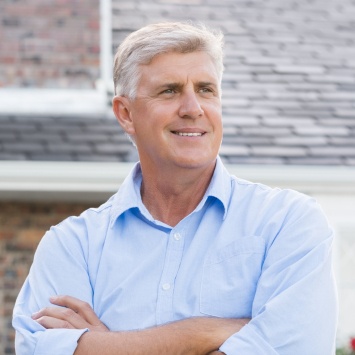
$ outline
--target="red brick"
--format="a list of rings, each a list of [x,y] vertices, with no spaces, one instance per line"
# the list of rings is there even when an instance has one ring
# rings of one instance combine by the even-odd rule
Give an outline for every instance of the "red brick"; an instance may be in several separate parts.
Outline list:
[[[20,249],[29,248],[34,248],[36,247],[43,236],[45,232],[45,230],[41,229],[36,229],[32,228],[30,229],[20,230],[16,238],[16,244]]]
[[[10,240],[14,238],[15,237],[15,233],[16,232],[7,230],[3,231],[5,230],[0,230],[0,241],[3,240]]]
[[[93,87],[99,76],[99,56],[100,26],[99,1],[95,0],[82,1],[78,2],[72,0],[62,1],[32,0],[19,2],[9,2],[1,6],[0,15],[0,53],[4,53],[0,58],[0,85],[20,87],[29,82],[38,87],[63,87],[80,88]],[[87,74],[79,79],[70,70],[74,65],[81,65],[81,70]],[[19,68],[24,66],[28,68],[17,75],[10,75],[9,71],[15,66]],[[90,56],[96,57],[88,61],[81,61],[80,57]],[[54,67],[58,71],[54,74],[50,69]],[[93,66],[98,70],[92,70]]]

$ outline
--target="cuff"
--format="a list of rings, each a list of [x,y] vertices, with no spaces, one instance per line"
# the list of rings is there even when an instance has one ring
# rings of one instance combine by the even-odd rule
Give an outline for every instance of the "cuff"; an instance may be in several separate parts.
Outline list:
[[[37,355],[46,355],[50,352],[51,355],[70,355],[74,353],[76,349],[79,338],[89,329],[49,329],[44,331],[42,335],[39,337],[34,354]]]
[[[219,350],[227,355],[241,355],[239,354],[248,355],[277,355],[278,353],[261,337],[257,334],[249,324],[243,327],[239,332],[234,334],[225,341],[222,345]]]

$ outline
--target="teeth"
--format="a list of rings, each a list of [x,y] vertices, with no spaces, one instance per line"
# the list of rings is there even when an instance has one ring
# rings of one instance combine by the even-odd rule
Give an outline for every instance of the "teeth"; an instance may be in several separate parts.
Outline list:
[[[176,133],[180,136],[202,136],[202,133],[186,133],[178,132]]]

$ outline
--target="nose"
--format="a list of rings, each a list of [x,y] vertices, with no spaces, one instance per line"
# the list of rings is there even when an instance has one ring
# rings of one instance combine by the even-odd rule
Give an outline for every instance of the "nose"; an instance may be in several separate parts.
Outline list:
[[[179,116],[182,118],[190,118],[195,119],[203,115],[204,113],[203,109],[202,109],[196,93],[194,91],[190,91],[188,92],[184,92],[181,96],[181,100],[179,110]]]

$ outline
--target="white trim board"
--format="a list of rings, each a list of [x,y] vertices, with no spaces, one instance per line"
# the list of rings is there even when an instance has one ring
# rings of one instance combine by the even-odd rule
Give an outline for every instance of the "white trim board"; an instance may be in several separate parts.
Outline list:
[[[95,115],[106,116],[107,112],[111,110],[107,102],[107,96],[105,91],[100,89],[95,90],[73,89],[32,89],[0,89],[0,114],[5,115],[57,115]]]
[[[80,162],[48,162],[26,161],[0,161],[0,200],[47,200],[70,201],[102,201],[117,191],[120,185],[133,167],[134,163]],[[312,195],[355,195],[355,167],[330,167],[296,166],[243,165],[227,165],[227,169],[233,174],[239,177],[250,181],[263,183],[270,186],[284,188],[291,188]]]

